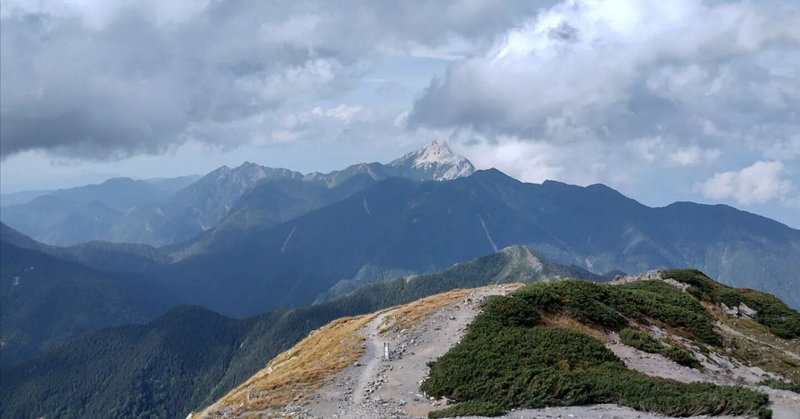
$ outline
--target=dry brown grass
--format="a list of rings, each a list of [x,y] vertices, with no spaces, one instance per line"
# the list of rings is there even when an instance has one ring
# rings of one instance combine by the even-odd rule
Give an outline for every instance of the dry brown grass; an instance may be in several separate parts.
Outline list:
[[[543,324],[547,326],[553,326],[567,328],[575,330],[596,338],[602,342],[607,343],[609,340],[607,333],[602,328],[588,325],[580,322],[572,317],[564,314],[542,313],[541,319]]]
[[[330,378],[359,359],[365,351],[365,338],[359,331],[372,320],[385,313],[384,319],[379,328],[380,332],[409,330],[436,311],[459,303],[469,298],[487,294],[490,288],[507,293],[518,289],[523,284],[506,284],[470,289],[459,289],[421,299],[405,305],[395,307],[368,315],[338,319],[312,333],[292,348],[276,356],[266,367],[232,390],[219,400],[193,417],[212,418],[221,417],[223,411],[237,416],[256,413],[261,417],[279,414],[277,410],[294,401],[301,401],[312,394]]]
[[[465,290],[459,289],[444,293],[424,298],[405,305],[394,308],[384,317],[384,320],[379,329],[381,333],[388,331],[398,332],[404,330],[409,330],[435,311],[463,300],[467,297],[472,290]]]
[[[231,391],[218,401],[201,412],[198,417],[216,417],[222,409],[232,409],[234,413],[261,411],[285,406],[293,400],[301,400],[320,387],[327,377],[332,376],[357,360],[364,352],[364,338],[358,331],[378,315],[374,314],[338,319],[311,334],[292,348],[276,356],[265,368]]]
[[[400,332],[404,330],[410,330],[434,312],[449,306],[464,302],[466,299],[484,294],[490,289],[497,289],[500,287],[508,292],[512,292],[524,285],[519,283],[487,286],[479,288],[463,289],[458,289],[427,297],[402,306],[397,307],[388,312],[378,330],[382,333],[389,331],[394,332]],[[476,300],[473,304],[477,304]]]

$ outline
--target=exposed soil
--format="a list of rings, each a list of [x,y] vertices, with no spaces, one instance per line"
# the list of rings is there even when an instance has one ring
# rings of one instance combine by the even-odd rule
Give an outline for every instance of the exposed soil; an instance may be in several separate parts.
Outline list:
[[[430,411],[442,405],[442,402],[431,400],[420,392],[419,385],[427,374],[427,363],[443,355],[460,340],[466,327],[478,313],[481,301],[489,295],[506,294],[516,289],[517,285],[499,285],[475,290],[465,298],[433,312],[410,330],[392,331],[391,324],[387,325],[386,315],[379,316],[361,330],[366,338],[366,351],[357,364],[347,368],[317,392],[312,401],[304,406],[295,408],[292,413],[302,417],[375,418],[389,418],[424,417]],[[383,356],[385,342],[389,345],[390,356],[387,361]]]

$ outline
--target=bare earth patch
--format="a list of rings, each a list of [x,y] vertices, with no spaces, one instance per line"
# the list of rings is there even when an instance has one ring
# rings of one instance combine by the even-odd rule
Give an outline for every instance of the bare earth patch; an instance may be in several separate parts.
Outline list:
[[[367,340],[367,350],[360,360],[358,366],[350,366],[339,374],[319,391],[315,400],[300,409],[292,410],[292,414],[302,417],[376,418],[400,418],[425,416],[441,403],[430,400],[420,393],[419,385],[428,372],[427,363],[441,356],[460,340],[466,327],[478,313],[481,301],[489,295],[507,294],[519,288],[521,284],[508,284],[465,290],[457,290],[424,299],[386,312],[385,316],[370,329],[364,330]],[[383,343],[389,344],[390,360],[383,359]]]
[[[360,357],[365,351],[364,337],[357,332],[377,316],[376,314],[339,319],[314,332],[291,349],[280,354],[263,369],[215,403],[193,417],[208,418],[225,417],[262,416],[279,415],[275,409],[284,407],[291,402],[301,401],[314,392],[322,385],[325,378],[340,371]]]

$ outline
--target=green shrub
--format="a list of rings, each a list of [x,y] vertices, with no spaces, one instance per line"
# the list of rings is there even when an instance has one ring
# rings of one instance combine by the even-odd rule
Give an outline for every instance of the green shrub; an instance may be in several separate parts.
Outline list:
[[[617,327],[626,320],[620,313],[620,302],[625,303],[632,297],[623,294],[644,292],[636,287],[630,289],[590,284],[570,289],[571,280],[563,283],[537,284],[523,288],[511,296],[490,299],[484,312],[475,319],[463,340],[442,357],[431,363],[429,376],[421,385],[422,390],[431,396],[448,398],[459,403],[444,410],[430,413],[430,417],[466,415],[497,415],[512,408],[533,408],[601,403],[615,403],[641,410],[676,416],[709,414],[754,415],[764,418],[770,417],[766,395],[745,388],[698,383],[686,384],[647,376],[631,370],[598,340],[575,330],[557,327],[533,326],[530,306],[544,311],[570,314],[581,320],[598,325]],[[647,304],[660,304],[679,307],[673,315],[685,323],[684,302],[671,294],[663,299],[647,295],[648,303],[641,303],[643,307],[654,308]],[[658,342],[651,342],[631,329],[622,329],[625,335],[649,347]],[[625,307],[626,312],[636,314],[637,303],[632,307]],[[501,321],[502,316],[515,320]]]
[[[609,295],[613,302],[614,306],[627,316],[641,321],[648,322],[652,319],[660,321],[670,327],[684,331],[688,335],[704,343],[715,345],[720,343],[720,338],[714,330],[714,319],[697,300],[670,285],[660,281],[642,281],[609,288],[613,290]]]
[[[516,293],[516,296],[528,302],[541,311],[555,313],[566,313],[585,323],[596,325],[615,330],[618,330],[628,325],[628,321],[615,308],[608,305],[605,298],[609,287],[582,281],[569,280],[542,284],[536,287],[526,286]]]
[[[678,348],[674,347],[670,347],[665,350],[662,354],[668,358],[681,365],[697,369],[701,367],[700,362],[689,352],[685,350]]]
[[[770,378],[771,379],[766,379],[760,382],[759,385],[767,386],[775,389],[791,391],[800,394],[800,383],[793,381],[787,381]]]
[[[664,345],[657,341],[648,334],[644,332],[631,328],[622,329],[619,334],[622,343],[648,353],[661,353],[664,349]]]
[[[663,355],[679,364],[693,368],[699,368],[701,365],[693,355],[687,351],[682,349],[667,345],[658,341],[645,332],[630,328],[626,328],[620,331],[620,336],[621,342],[625,344],[648,353],[654,353]]]
[[[536,325],[540,322],[540,317],[538,312],[535,307],[521,298],[513,297],[508,298],[497,296],[492,296],[484,304],[485,317],[490,318],[504,326],[511,327],[532,327]]]
[[[437,411],[433,411],[429,413],[429,418],[440,418],[461,416],[474,415],[489,417],[503,416],[506,411],[501,404],[495,402],[480,400],[471,400]]]
[[[527,286],[516,292],[515,296],[524,300],[541,312],[559,313],[569,315],[582,322],[612,330],[620,330],[628,326],[627,317],[644,323],[654,320],[683,331],[689,336],[710,344],[718,344],[720,340],[713,327],[714,323],[713,319],[696,299],[661,281],[643,281],[617,286],[602,285],[581,281],[568,280],[556,282],[536,284]]]

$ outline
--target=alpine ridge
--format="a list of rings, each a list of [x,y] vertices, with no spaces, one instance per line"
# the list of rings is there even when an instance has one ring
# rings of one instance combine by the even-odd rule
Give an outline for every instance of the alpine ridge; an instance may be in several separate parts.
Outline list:
[[[127,178],[114,178],[100,184],[60,190],[10,196],[10,202],[18,202],[14,205],[3,204],[2,222],[46,244],[63,245],[80,244],[94,240],[144,244],[159,246],[191,247],[193,251],[205,252],[204,244],[185,244],[193,240],[208,242],[201,235],[219,225],[226,224],[221,230],[264,229],[342,199],[377,182],[392,177],[401,176],[416,180],[448,180],[472,174],[475,169],[468,160],[453,153],[445,142],[434,141],[390,163],[361,163],[327,173],[316,172],[305,174],[287,169],[266,167],[247,161],[236,167],[222,166],[201,177],[191,176],[169,179],[134,180]],[[28,201],[19,202],[25,196],[31,196]],[[213,234],[228,235],[224,230]],[[175,252],[179,257],[188,251]]]
[[[274,308],[312,303],[342,280],[344,288],[401,274],[434,272],[508,246],[523,244],[549,259],[567,265],[574,265],[602,274],[613,271],[632,272],[676,266],[694,266],[705,270],[725,283],[773,292],[793,307],[800,307],[800,292],[794,284],[794,272],[800,269],[800,232],[780,223],[726,206],[677,203],[661,208],[647,207],[602,184],[582,187],[550,181],[539,184],[522,183],[494,169],[476,171],[473,175],[442,182],[418,182],[405,178],[389,178],[333,203],[269,228],[252,228],[217,246],[213,239],[207,244],[208,252],[191,254],[158,273],[184,293],[188,303],[200,304],[229,315],[243,316]],[[236,287],[225,279],[234,274]],[[271,295],[267,301],[259,296]]]

